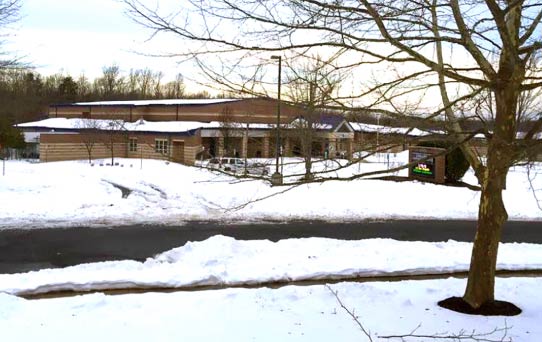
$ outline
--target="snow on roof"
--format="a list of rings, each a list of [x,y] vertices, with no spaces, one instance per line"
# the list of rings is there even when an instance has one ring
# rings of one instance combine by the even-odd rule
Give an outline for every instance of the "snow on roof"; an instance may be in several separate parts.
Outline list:
[[[20,128],[34,128],[66,130],[87,129],[102,129],[106,130],[112,127],[126,131],[135,132],[159,132],[178,133],[196,130],[197,129],[219,129],[221,126],[221,122],[215,121],[210,122],[188,121],[169,121],[151,122],[140,119],[134,122],[124,122],[121,120],[99,120],[95,119],[65,118],[50,118],[44,120],[19,124],[16,126]],[[268,129],[274,125],[262,124],[249,124],[249,129]],[[238,128],[244,128],[245,124],[237,124]]]
[[[276,126],[275,124],[261,123],[249,123],[249,129],[271,129],[275,127]],[[223,123],[219,121],[211,121],[204,127],[201,128],[206,129],[216,129],[220,128]],[[246,127],[246,123],[230,123],[233,129],[234,128],[241,129],[245,129]]]
[[[192,131],[198,129],[219,129],[223,123],[217,121],[205,122],[195,121],[166,121],[154,122],[146,121],[141,119],[135,122],[124,122],[120,120],[105,120],[72,118],[51,118],[43,120],[19,124],[16,127],[23,128],[60,129],[70,130],[85,129],[102,129],[106,130],[113,126],[117,129],[121,126],[123,130],[137,132],[161,132],[178,133]],[[433,134],[442,134],[442,132],[423,131],[417,128],[393,127],[353,122],[348,122],[356,132],[363,132],[387,134],[406,134],[412,136],[425,136]],[[249,129],[271,129],[276,126],[273,124],[249,123]],[[333,125],[327,124],[318,124],[316,129],[327,130],[331,129]],[[232,127],[242,129],[246,127],[244,123],[234,123]],[[285,128],[294,128],[296,124],[296,119],[293,122],[285,126]]]
[[[111,106],[115,105],[134,106],[167,105],[206,105],[211,104],[231,102],[240,101],[240,99],[163,99],[161,100],[146,100],[124,101],[108,101],[86,102],[79,102],[66,105],[83,106]]]
[[[156,122],[150,122],[143,120],[139,120],[135,122],[125,122],[121,120],[98,120],[94,119],[66,118],[51,118],[43,120],[16,125],[21,128],[33,128],[64,129],[70,130],[79,129],[97,129],[108,130],[111,126],[125,131],[142,132],[173,132],[177,133],[195,130],[203,127],[212,126],[212,124],[208,123],[193,121],[178,121]]]
[[[16,126],[20,128],[37,128],[58,129],[66,129],[81,128],[84,124],[85,119],[77,119],[55,118],[49,118],[43,120],[31,122],[17,124]]]
[[[304,118],[300,116],[293,120],[293,121],[286,125],[286,128],[290,129],[294,129],[308,125],[307,124],[307,120]],[[317,130],[329,130],[333,128],[334,127],[331,123],[314,122],[311,127]]]
[[[177,133],[190,131],[199,129],[209,124],[195,121],[179,121],[157,122],[150,122],[143,120],[139,120],[132,123],[125,123],[124,127],[126,131],[141,132],[177,132]]]
[[[434,134],[439,132],[423,131],[417,128],[399,127],[393,127],[378,125],[355,122],[348,122],[356,132],[362,132],[375,133],[377,132],[383,134],[398,134],[414,136],[424,136]]]

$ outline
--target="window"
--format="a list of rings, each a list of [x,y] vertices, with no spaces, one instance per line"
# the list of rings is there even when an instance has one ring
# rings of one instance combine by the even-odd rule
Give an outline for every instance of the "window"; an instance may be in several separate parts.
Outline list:
[[[155,152],[158,153],[166,155],[168,154],[169,147],[169,143],[168,140],[164,139],[156,139],[155,142]]]
[[[129,151],[132,152],[137,152],[137,146],[138,148],[137,142],[137,138],[130,138],[129,141]]]

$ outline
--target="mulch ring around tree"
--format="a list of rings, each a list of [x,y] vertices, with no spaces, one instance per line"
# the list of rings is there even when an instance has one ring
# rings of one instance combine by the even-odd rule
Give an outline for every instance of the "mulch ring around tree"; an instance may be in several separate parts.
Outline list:
[[[466,314],[474,315],[493,316],[514,316],[519,315],[522,311],[520,308],[513,304],[505,301],[494,301],[489,303],[483,304],[479,309],[474,309],[460,297],[451,297],[446,299],[439,302],[438,303],[439,306],[450,310]]]

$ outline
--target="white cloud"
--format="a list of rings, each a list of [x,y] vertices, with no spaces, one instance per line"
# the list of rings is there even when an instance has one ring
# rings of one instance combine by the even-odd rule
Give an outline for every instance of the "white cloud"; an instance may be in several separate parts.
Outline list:
[[[166,79],[172,79],[180,70],[175,60],[144,56],[140,53],[153,52],[164,44],[164,40],[150,43],[146,42],[150,33],[124,15],[124,9],[119,2],[112,0],[75,1],[71,0],[55,0],[51,1],[27,0],[24,4],[21,20],[18,24],[16,35],[10,37],[9,49],[20,56],[24,56],[25,61],[36,67],[37,71],[46,75],[62,71],[76,76],[83,72],[89,79],[100,75],[103,67],[115,63],[126,73],[131,69],[151,68],[156,71],[163,71]]]

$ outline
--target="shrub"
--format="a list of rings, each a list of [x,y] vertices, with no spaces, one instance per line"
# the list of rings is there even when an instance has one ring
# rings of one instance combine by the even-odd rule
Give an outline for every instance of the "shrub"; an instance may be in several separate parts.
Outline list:
[[[24,137],[22,133],[17,129],[7,120],[1,118],[0,123],[0,146],[7,148],[24,148],[25,144]]]
[[[447,182],[456,182],[460,180],[464,175],[470,166],[468,162],[463,153],[459,147],[456,147],[446,154],[445,159],[445,177]],[[441,148],[448,149],[454,144],[444,141],[432,141],[430,142],[421,142],[416,145],[420,146]]]

